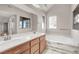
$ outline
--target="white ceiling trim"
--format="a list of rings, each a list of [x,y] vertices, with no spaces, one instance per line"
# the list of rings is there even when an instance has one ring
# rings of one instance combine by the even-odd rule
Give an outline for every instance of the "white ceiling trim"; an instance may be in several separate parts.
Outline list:
[[[27,6],[23,4],[14,4],[12,5],[24,11],[35,14],[36,15],[40,14],[43,15],[44,15],[44,13],[40,11],[35,10],[31,8],[30,8]]]
[[[38,9],[39,10],[46,12],[55,4],[31,4],[33,7]]]

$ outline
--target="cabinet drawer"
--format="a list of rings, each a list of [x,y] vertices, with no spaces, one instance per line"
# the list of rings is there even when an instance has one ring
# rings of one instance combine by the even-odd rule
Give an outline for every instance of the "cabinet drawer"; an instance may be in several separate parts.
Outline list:
[[[35,44],[39,43],[39,38],[35,38],[37,39],[33,39],[31,42],[31,46],[35,45]]]
[[[35,52],[33,53],[35,54],[39,54],[39,49]]]
[[[31,47],[31,52],[32,54],[39,49],[39,43]]]
[[[42,37],[41,35],[40,40],[44,40],[45,39],[45,35],[43,36]]]

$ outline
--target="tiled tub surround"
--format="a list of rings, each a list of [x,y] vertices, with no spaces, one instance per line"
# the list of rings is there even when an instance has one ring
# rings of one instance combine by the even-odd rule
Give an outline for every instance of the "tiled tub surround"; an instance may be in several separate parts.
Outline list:
[[[74,42],[74,38],[68,37],[69,36],[60,35],[56,35],[52,34],[50,35],[46,35],[47,46],[48,44],[46,51],[45,49],[44,54],[79,54],[78,49],[79,51],[79,48],[78,43]]]
[[[45,43],[44,44],[45,46],[43,46],[43,48],[40,47],[42,43],[41,41],[42,37],[44,37],[43,39],[45,39],[45,34],[44,33],[33,33],[34,32],[22,33],[22,34],[16,34],[11,36],[11,40],[7,40],[7,41],[0,41],[0,53],[6,53],[7,54],[7,53],[10,53],[11,54],[14,53],[15,54],[15,53],[25,53],[25,52],[20,52],[20,50],[17,50],[17,49],[21,49],[21,47],[18,46],[22,46],[22,45],[25,46],[25,47],[22,48],[22,50],[25,49],[25,48],[27,46],[29,50],[29,52],[26,52],[26,53],[42,53],[46,46]],[[16,48],[15,50],[17,50],[16,52],[13,52],[11,51],[11,52],[9,52],[11,48],[13,50],[14,48]],[[35,50],[35,48],[38,48],[38,50],[37,51],[34,51]],[[32,48],[32,44],[35,48]],[[28,46],[31,46],[31,47],[28,47]],[[40,50],[43,49],[42,51]],[[35,42],[33,42],[34,40]],[[16,48],[17,46],[18,48]],[[32,42],[33,42],[33,43]],[[36,43],[35,42],[36,42]],[[35,43],[35,44],[34,43]],[[34,45],[35,45],[35,46]],[[41,48],[41,49],[40,49]],[[34,50],[33,49],[34,49]],[[33,51],[32,50],[33,50]],[[8,51],[8,52],[7,52]]]

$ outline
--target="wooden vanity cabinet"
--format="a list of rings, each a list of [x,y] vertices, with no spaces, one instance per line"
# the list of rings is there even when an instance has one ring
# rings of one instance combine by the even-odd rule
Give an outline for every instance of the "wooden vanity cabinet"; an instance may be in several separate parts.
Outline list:
[[[36,38],[32,40],[31,43],[31,54],[33,54],[37,53],[38,55],[39,51],[39,38]]]
[[[40,37],[40,53],[43,53],[44,49],[45,51],[46,46],[46,42],[45,35],[44,35]]]
[[[38,50],[33,53],[35,54],[39,54],[39,50]]]
[[[21,54],[30,54],[30,43],[28,42],[24,43],[26,44],[21,45],[21,50],[22,50]]]
[[[7,50],[1,53],[4,54],[36,54],[43,53],[44,49],[45,51],[46,45],[45,35],[42,36],[38,37],[31,40],[27,42],[21,44],[17,46]]]
[[[25,50],[27,51],[22,51],[24,52],[20,54],[30,54],[30,50],[29,52],[30,49]]]

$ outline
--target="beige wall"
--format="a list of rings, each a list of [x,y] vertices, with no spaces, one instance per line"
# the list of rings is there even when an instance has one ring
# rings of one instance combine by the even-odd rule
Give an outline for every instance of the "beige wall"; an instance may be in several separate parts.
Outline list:
[[[36,16],[38,17],[38,24],[37,31],[39,32],[43,32],[42,25],[43,16],[41,15]]]
[[[72,4],[72,11],[74,11],[74,10],[77,6],[79,4]]]
[[[32,28],[32,31],[37,31],[37,25],[38,27],[37,23],[38,25],[38,20],[37,15],[31,14],[32,26],[31,24]]]
[[[55,5],[51,8],[47,14],[47,33],[53,33],[62,34],[65,35],[63,34],[70,35],[71,27],[71,5],[65,4],[57,4]],[[53,30],[54,29],[48,29],[48,17],[51,16],[57,16],[57,29]]]

